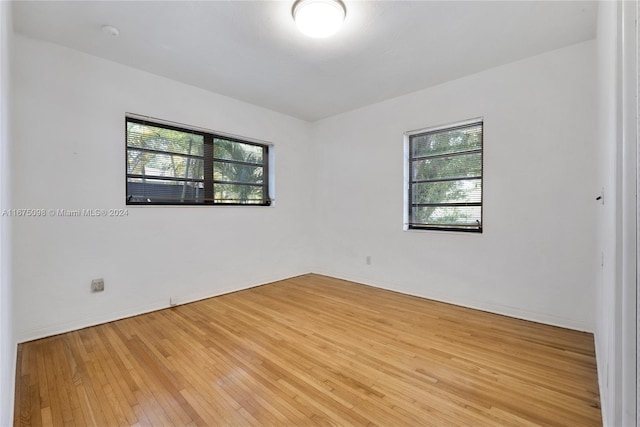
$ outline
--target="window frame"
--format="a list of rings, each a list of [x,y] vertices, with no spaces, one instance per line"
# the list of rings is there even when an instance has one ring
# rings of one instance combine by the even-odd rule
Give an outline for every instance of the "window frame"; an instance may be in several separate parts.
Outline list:
[[[154,118],[127,113],[125,117],[125,203],[129,206],[242,206],[258,207],[272,206],[274,200],[272,196],[272,180],[273,144],[266,142],[182,124]],[[129,178],[141,178],[140,174],[129,174],[128,163],[129,148],[139,150],[135,147],[129,147],[128,136],[128,123],[133,123],[198,135],[203,138],[203,151],[202,156],[196,155],[190,155],[165,151],[149,149],[144,151],[154,152],[161,154],[173,154],[186,157],[202,159],[203,163],[203,178],[188,179],[189,182],[203,182],[204,198],[200,201],[193,200],[185,201],[139,201],[131,200],[129,193]],[[229,159],[222,159],[214,157],[214,144],[216,139],[237,143],[255,146],[262,148],[262,164],[255,163],[251,165],[263,168],[263,184],[254,184],[215,180],[213,174],[216,162],[250,165],[248,163]],[[226,184],[251,185],[263,188],[263,197],[261,203],[244,203],[217,201],[214,198],[216,184]],[[185,179],[176,177],[174,181],[182,181]],[[259,199],[246,199],[250,200],[261,200]]]
[[[410,230],[472,233],[483,234],[484,221],[484,117],[477,118],[441,125],[404,132],[404,206],[403,211],[404,215],[403,228],[406,232]],[[462,151],[443,154],[436,154],[432,156],[413,156],[412,143],[414,138],[426,135],[473,127],[480,125],[481,138],[479,150],[472,150],[467,154],[480,153],[480,177],[469,177],[465,179],[480,179],[480,202],[446,202],[430,204],[436,206],[480,206],[480,221],[479,226],[455,226],[450,224],[439,226],[432,224],[411,223],[412,209],[420,204],[413,203],[412,185],[422,180],[413,180],[413,161],[418,158],[432,158],[445,157],[452,154],[457,155],[464,155]],[[439,181],[453,181],[457,179],[442,179]]]

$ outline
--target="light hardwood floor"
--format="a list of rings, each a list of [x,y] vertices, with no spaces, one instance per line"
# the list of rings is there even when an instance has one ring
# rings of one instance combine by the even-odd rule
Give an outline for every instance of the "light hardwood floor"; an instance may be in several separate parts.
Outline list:
[[[601,425],[593,335],[453,306],[312,274],[193,303],[19,345],[18,354],[15,425],[98,426],[125,425],[272,425],[277,426],[316,425],[444,426],[449,425],[537,425],[580,426]]]

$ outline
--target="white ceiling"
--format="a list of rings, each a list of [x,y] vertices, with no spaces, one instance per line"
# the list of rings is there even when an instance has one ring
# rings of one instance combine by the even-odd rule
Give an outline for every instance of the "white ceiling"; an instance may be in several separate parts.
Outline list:
[[[46,40],[303,119],[312,121],[411,92],[523,58],[595,38],[597,2],[574,1],[346,1],[347,15],[344,27],[337,35],[326,39],[311,39],[298,32],[292,19],[291,1],[20,1],[14,3],[14,28],[19,33]],[[120,37],[108,36],[100,30],[105,23],[120,29]]]

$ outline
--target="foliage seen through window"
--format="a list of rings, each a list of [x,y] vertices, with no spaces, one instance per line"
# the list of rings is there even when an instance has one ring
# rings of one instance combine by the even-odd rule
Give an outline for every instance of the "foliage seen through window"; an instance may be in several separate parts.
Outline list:
[[[126,123],[127,131],[127,204],[137,204],[270,205],[268,183],[268,145],[240,140],[206,132],[175,127],[127,117]]]
[[[409,135],[409,152],[408,161],[409,181],[407,186],[408,196],[408,228],[413,229],[428,229],[482,232],[483,130],[483,121],[475,121],[462,124],[430,131],[428,130]]]

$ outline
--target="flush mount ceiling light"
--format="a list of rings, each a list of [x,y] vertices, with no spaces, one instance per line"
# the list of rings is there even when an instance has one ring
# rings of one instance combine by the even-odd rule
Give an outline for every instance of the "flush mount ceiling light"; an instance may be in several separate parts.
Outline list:
[[[346,9],[344,3],[340,0],[296,0],[292,7],[292,14],[298,28],[302,33],[310,37],[317,38],[326,38],[336,33],[340,28],[346,16]]]

